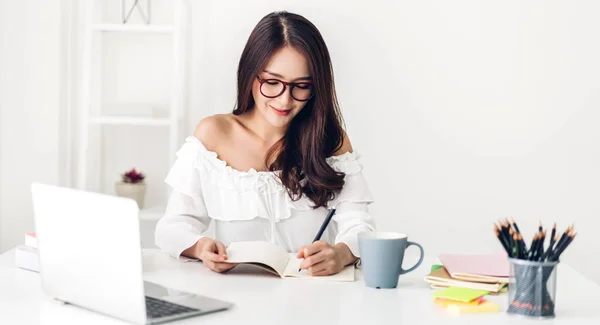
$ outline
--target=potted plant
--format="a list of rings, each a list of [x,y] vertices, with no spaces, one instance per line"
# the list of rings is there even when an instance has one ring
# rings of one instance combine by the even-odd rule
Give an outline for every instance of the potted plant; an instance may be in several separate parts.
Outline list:
[[[116,183],[116,192],[118,196],[134,199],[137,203],[140,209],[142,209],[146,190],[146,185],[144,181],[145,177],[143,173],[137,171],[134,167],[132,170],[127,171],[121,175],[121,181]]]

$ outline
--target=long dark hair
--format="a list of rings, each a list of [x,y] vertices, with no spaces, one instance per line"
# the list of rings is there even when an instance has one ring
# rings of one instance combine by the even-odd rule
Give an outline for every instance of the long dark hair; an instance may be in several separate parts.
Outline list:
[[[267,155],[267,162],[277,155],[269,167],[270,170],[281,170],[280,179],[294,201],[305,195],[314,203],[313,208],[325,206],[344,186],[344,174],[336,171],[327,163],[326,159],[340,149],[343,143],[344,133],[342,127],[343,123],[335,91],[333,70],[328,49],[319,31],[310,21],[299,15],[283,11],[270,13],[261,19],[250,35],[241,56],[238,68],[237,101],[233,114],[239,115],[253,108],[255,104],[252,94],[252,86],[258,74],[265,66],[275,52],[285,46],[292,46],[307,58],[313,83],[314,95],[292,121],[284,137],[271,147]]]

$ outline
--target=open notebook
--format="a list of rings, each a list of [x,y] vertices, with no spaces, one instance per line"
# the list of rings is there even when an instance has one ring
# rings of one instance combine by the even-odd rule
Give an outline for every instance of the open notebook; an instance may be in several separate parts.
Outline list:
[[[355,281],[354,269],[354,265],[347,266],[339,273],[327,276],[312,276],[305,270],[298,271],[302,260],[297,258],[295,253],[289,253],[282,248],[272,243],[261,241],[248,241],[244,242],[235,242],[230,244],[227,248],[228,263],[238,263],[251,265],[259,267],[282,278],[299,278],[334,281]]]

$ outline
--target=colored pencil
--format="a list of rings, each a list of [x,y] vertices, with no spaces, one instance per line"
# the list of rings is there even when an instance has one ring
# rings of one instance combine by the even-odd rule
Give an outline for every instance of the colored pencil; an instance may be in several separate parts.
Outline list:
[[[494,223],[494,233],[510,258],[514,258],[540,262],[549,261],[557,261],[574,239],[576,235],[574,228],[574,224],[572,224],[564,231],[560,237],[557,233],[557,225],[554,223],[550,234],[544,229],[541,221],[539,221],[537,229],[532,238],[529,248],[525,242],[522,234],[515,220],[511,217],[499,221],[498,224]],[[550,235],[548,246],[546,248],[546,237]]]

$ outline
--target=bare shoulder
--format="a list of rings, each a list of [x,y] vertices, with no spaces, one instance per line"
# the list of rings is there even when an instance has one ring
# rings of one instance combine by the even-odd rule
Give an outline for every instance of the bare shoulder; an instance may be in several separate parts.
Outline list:
[[[334,156],[338,156],[343,154],[349,152],[351,153],[353,150],[350,140],[346,132],[345,131],[341,131],[343,132],[343,139],[341,147],[334,153]]]
[[[226,139],[233,125],[233,117],[229,114],[216,114],[204,118],[197,124],[194,135],[197,138],[210,150],[212,150],[219,146],[222,141]]]

